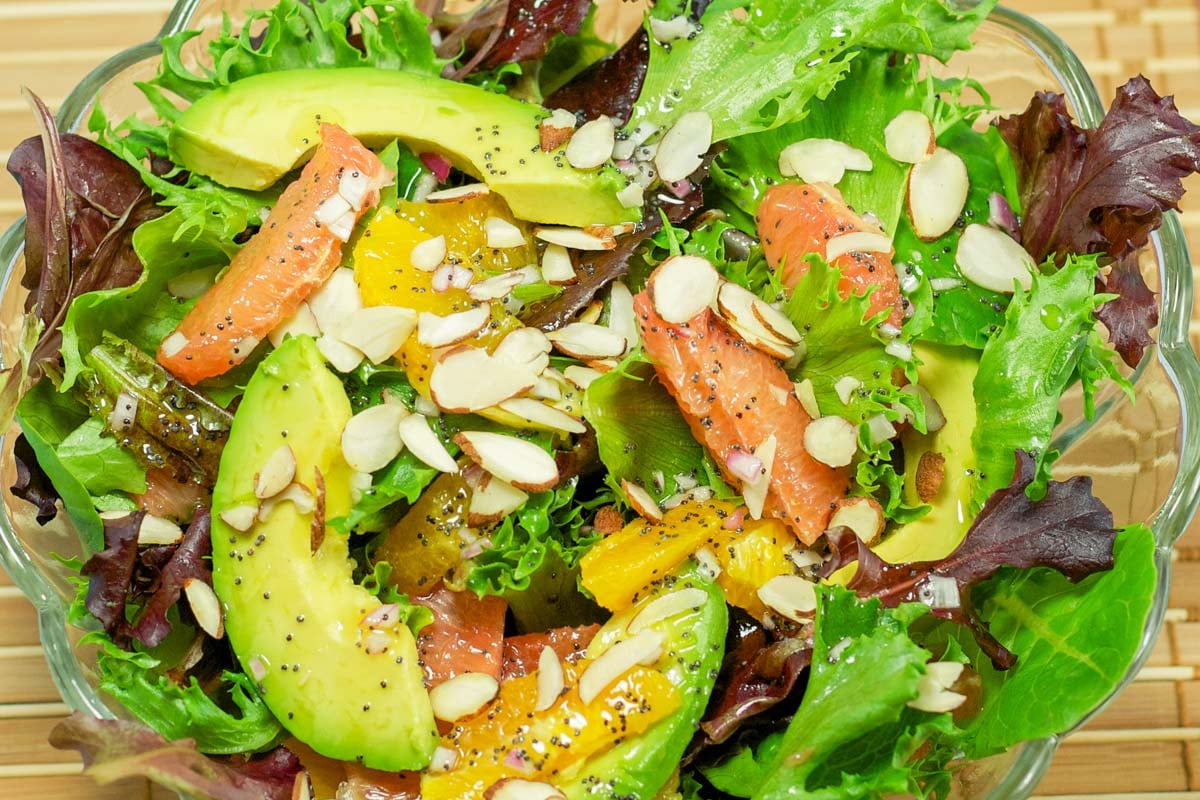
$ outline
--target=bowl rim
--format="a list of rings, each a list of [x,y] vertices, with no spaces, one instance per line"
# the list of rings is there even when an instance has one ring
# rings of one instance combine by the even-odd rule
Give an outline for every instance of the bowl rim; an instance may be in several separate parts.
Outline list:
[[[1171,546],[1186,530],[1200,503],[1200,363],[1190,344],[1189,331],[1193,301],[1193,274],[1184,232],[1175,211],[1168,211],[1150,241],[1157,259],[1160,281],[1160,322],[1155,346],[1148,348],[1137,370],[1145,368],[1156,355],[1173,387],[1180,403],[1179,465],[1170,490],[1150,523],[1156,543],[1155,561],[1159,576],[1152,607],[1133,664],[1111,693],[1067,732],[1018,744],[1016,756],[989,795],[990,800],[1021,800],[1030,796],[1044,776],[1062,739],[1091,719],[1126,688],[1149,657],[1164,620],[1170,586]],[[115,718],[97,691],[88,682],[67,635],[66,606],[24,550],[5,509],[0,509],[0,565],[36,608],[41,642],[52,677],[67,707],[103,718]],[[1022,13],[998,4],[986,19],[1004,27],[1036,54],[1058,82],[1082,127],[1096,127],[1106,110],[1094,82],[1076,53],[1050,28]],[[94,68],[64,99],[55,117],[60,131],[76,130],[84,122],[100,89],[125,69],[162,53],[161,39],[187,29],[204,0],[177,0],[155,38],[121,51]],[[25,219],[23,215],[0,236],[0,295],[6,293],[24,244]],[[0,447],[8,434],[0,431]]]

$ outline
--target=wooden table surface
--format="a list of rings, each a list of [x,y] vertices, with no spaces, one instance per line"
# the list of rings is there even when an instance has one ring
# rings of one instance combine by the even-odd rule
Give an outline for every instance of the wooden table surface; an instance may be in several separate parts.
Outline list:
[[[1086,729],[1071,737],[1059,752],[1040,791],[1043,796],[1154,800],[1200,799],[1200,563],[1200,535],[1195,524],[1179,547],[1168,623],[1146,670],[1135,684]],[[153,37],[172,4],[169,0],[0,0],[0,163],[19,141],[35,132],[34,121],[20,95],[20,86],[28,85],[54,107],[94,65],[123,48]],[[43,662],[33,608],[0,571],[0,798],[162,800],[169,795],[138,780],[101,788],[80,776],[77,758],[46,745],[48,730],[66,713]],[[1200,14],[1193,0],[1012,0],[1009,4],[1044,21],[1061,34],[1084,60],[1107,99],[1126,77],[1143,71],[1162,94],[1173,93],[1186,117],[1200,121]],[[1195,261],[1200,253],[1200,180],[1190,179],[1183,220]],[[0,180],[0,231],[22,212],[17,187],[6,178]],[[1192,320],[1192,346],[1200,342],[1200,321]]]

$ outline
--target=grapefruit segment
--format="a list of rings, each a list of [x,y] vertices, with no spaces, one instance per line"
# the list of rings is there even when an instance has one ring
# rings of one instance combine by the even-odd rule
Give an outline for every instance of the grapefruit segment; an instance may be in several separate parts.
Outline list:
[[[366,192],[358,209],[350,209],[355,221],[379,200],[379,187],[388,180],[387,170],[377,156],[338,126],[326,123],[321,128],[321,143],[298,179],[287,187],[261,227],[233,259],[225,275],[199,299],[177,328],[159,347],[157,360],[177,377],[191,384],[223,373],[245,360],[262,339],[283,321],[289,319],[309,295],[340,265],[345,229],[318,222],[319,208],[327,201],[337,201],[344,177],[360,190],[366,177]]]

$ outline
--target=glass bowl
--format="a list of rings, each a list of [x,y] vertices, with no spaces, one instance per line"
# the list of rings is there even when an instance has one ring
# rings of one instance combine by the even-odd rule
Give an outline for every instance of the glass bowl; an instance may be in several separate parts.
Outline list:
[[[1159,583],[1137,657],[1117,692],[1130,682],[1148,655],[1160,629],[1168,597],[1171,546],[1186,529],[1200,499],[1200,369],[1187,335],[1192,305],[1192,269],[1178,218],[1169,213],[1145,254],[1142,267],[1149,285],[1161,293],[1161,320],[1156,345],[1134,372],[1136,404],[1114,390],[1104,395],[1095,420],[1084,421],[1076,398],[1064,398],[1056,445],[1064,452],[1054,469],[1059,475],[1084,474],[1093,476],[1096,492],[1115,513],[1117,523],[1148,522],[1156,534]],[[0,563],[38,609],[41,638],[52,675],[67,705],[96,716],[113,717],[121,708],[97,690],[93,654],[75,646],[83,632],[67,624],[66,611],[74,594],[70,573],[55,556],[84,555],[64,515],[43,528],[37,525],[27,503],[12,497],[14,429],[0,439]],[[1021,111],[1037,89],[1065,92],[1077,119],[1086,127],[1098,125],[1105,107],[1080,61],[1055,34],[1022,14],[997,8],[976,34],[976,50],[956,56],[948,70],[978,78],[989,90],[1000,115]],[[153,75],[162,49],[157,40],[121,52],[93,71],[64,101],[57,117],[61,130],[81,130],[97,97],[112,119],[148,111],[133,82]],[[961,768],[956,795],[975,798],[1026,798],[1044,774],[1067,730],[1060,735],[1025,743],[1002,755]],[[25,292],[21,287],[24,224],[19,221],[0,238],[0,263],[5,270],[0,289],[0,353],[7,364],[14,363]],[[248,0],[179,0],[159,35],[165,36],[187,28],[218,29],[223,12],[237,18],[253,4]],[[191,58],[198,58],[206,36],[192,41]],[[1102,708],[1103,703],[1078,722],[1083,724]]]

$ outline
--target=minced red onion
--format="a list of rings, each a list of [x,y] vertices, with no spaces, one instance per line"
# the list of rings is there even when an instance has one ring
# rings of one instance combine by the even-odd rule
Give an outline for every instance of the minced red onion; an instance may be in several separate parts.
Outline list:
[[[256,681],[260,681],[267,675],[267,668],[263,661],[259,657],[255,656],[250,659],[247,663],[251,675]]]
[[[519,748],[512,748],[505,755],[503,761],[504,765],[527,774],[533,771],[531,762],[525,756]]]
[[[394,603],[382,605],[375,609],[364,617],[362,624],[367,627],[376,629],[380,628],[391,627],[399,615],[399,605]]]
[[[726,458],[725,464],[730,473],[743,481],[748,482],[754,481],[761,475],[763,467],[761,460],[751,454],[739,449],[733,449]]]
[[[693,191],[694,187],[690,180],[685,178],[681,180],[667,185],[667,187],[676,198],[682,199],[686,197]]]
[[[451,272],[450,287],[460,289],[466,289],[474,282],[474,273],[471,269],[457,265],[450,265]]]
[[[727,530],[737,530],[743,523],[747,509],[743,506],[738,508],[727,517],[721,527]]]
[[[994,192],[989,195],[988,201],[989,205],[989,215],[988,222],[1006,233],[1019,243],[1021,239],[1019,221],[1004,195],[998,192]]]
[[[423,152],[419,157],[424,166],[432,172],[437,179],[439,183],[447,181],[451,168],[451,164],[446,158],[439,154],[431,152]]]
[[[445,264],[437,268],[433,274],[431,280],[431,285],[434,291],[439,292],[446,292],[451,288],[453,279],[455,274],[455,268],[451,265]]]
[[[378,655],[387,651],[391,645],[392,641],[390,636],[385,632],[377,630],[372,630],[364,639],[364,650],[369,655]]]
[[[476,557],[481,554],[484,550],[490,548],[492,544],[490,539],[484,537],[476,540],[462,550],[460,555],[465,559],[471,559]]]

